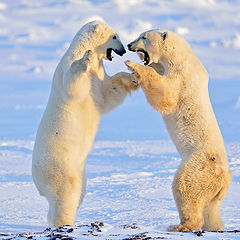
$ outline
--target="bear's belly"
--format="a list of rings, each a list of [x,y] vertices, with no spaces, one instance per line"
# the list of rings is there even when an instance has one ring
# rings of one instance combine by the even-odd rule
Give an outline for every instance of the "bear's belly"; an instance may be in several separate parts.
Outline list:
[[[57,106],[51,103],[47,107],[38,130],[34,147],[33,156],[33,177],[36,183],[37,182],[49,177],[47,175],[51,172],[53,173],[57,168],[60,172],[64,172],[70,166],[79,172],[83,171],[86,157],[91,148],[97,131],[100,115],[92,101],[87,100],[80,104],[72,104]]]

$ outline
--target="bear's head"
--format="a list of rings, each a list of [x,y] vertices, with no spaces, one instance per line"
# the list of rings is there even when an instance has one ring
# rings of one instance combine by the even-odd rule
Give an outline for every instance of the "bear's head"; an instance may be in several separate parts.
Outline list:
[[[140,59],[142,59],[145,65],[149,65],[152,63],[158,63],[170,58],[175,62],[182,58],[191,48],[183,38],[175,33],[167,30],[151,30],[141,34],[137,39],[128,44],[129,51],[138,52]]]
[[[121,56],[127,52],[121,42],[119,37],[113,29],[105,23],[101,21],[96,20],[88,23],[83,26],[75,36],[71,44],[70,48],[74,49],[74,51],[80,53],[77,55],[82,55],[84,50],[88,49],[92,50],[95,55],[96,53],[98,60],[103,58],[112,61],[113,56],[111,55],[112,51]]]

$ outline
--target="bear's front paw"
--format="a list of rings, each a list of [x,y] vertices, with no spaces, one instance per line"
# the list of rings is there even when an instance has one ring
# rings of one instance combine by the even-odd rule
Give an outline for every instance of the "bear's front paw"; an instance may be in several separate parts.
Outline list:
[[[74,74],[80,74],[84,72],[87,72],[90,68],[93,62],[93,52],[91,50],[87,50],[84,54],[82,58],[78,60],[76,60],[71,64],[71,68],[70,71]]]
[[[92,63],[93,61],[93,52],[91,50],[87,50],[84,55],[83,58],[83,60],[87,62],[88,63]]]
[[[93,54],[91,50],[87,50],[87,52],[86,50],[82,58],[84,60],[82,61],[92,62],[93,58]]]
[[[93,62],[93,52],[91,50],[87,50],[82,58],[83,64],[85,64],[85,68],[87,72],[90,68]]]
[[[138,81],[140,80],[139,67],[138,65],[142,66],[141,65],[132,61],[128,60],[126,62],[125,60],[125,65],[127,66],[130,71],[132,71],[133,74],[137,77]]]

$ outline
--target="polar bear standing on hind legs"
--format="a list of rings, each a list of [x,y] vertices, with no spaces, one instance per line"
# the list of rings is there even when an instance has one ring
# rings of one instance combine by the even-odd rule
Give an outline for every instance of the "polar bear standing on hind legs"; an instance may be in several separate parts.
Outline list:
[[[141,34],[135,41],[128,44],[129,51],[139,52],[138,53],[146,66],[128,60],[126,64],[131,71],[135,74],[145,94],[148,101],[152,107],[162,114],[165,123],[169,133],[182,159],[181,165],[176,172],[172,187],[174,196],[180,217],[180,224],[168,227],[170,231],[179,231],[183,232],[202,229],[208,231],[219,231],[224,229],[220,214],[220,205],[228,190],[231,180],[231,175],[224,145],[223,139],[213,112],[208,93],[208,74],[204,67],[183,38],[173,32],[157,30],[152,30]]]
[[[85,193],[86,183],[84,166],[86,158],[94,140],[101,114],[107,113],[115,108],[122,103],[127,94],[133,90],[137,89],[132,74],[121,72],[111,77],[107,76],[103,64],[103,59],[112,60],[111,50],[121,56],[126,52],[118,36],[113,29],[103,22],[97,21],[93,21],[83,26],[76,35],[68,49],[58,65],[54,74],[51,92],[48,103],[40,124],[37,134],[33,152],[32,173],[34,182],[41,195],[45,196],[48,201],[49,205],[48,219],[50,226],[55,227],[66,225],[73,225],[75,216],[79,205],[82,201]]]

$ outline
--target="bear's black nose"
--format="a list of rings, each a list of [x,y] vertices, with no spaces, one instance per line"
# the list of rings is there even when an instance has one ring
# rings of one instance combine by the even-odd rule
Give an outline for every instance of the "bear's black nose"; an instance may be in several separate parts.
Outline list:
[[[129,43],[130,44],[127,44],[128,49],[131,50],[131,46],[133,46]]]
[[[121,56],[125,54],[126,52],[125,48],[122,48],[120,52],[119,50],[119,55]]]

